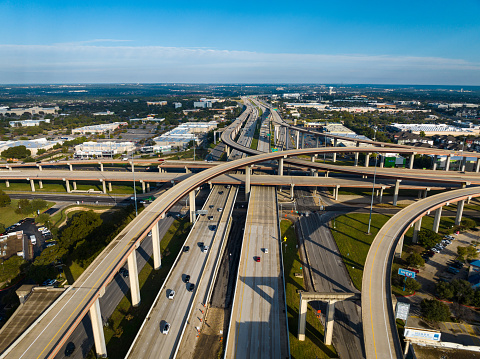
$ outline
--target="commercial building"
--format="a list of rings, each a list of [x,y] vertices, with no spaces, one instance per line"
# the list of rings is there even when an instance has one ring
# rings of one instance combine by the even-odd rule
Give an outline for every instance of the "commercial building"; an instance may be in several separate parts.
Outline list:
[[[200,141],[196,134],[206,133],[207,132],[217,128],[218,123],[215,121],[208,122],[191,122],[183,123],[172,130],[165,133],[158,137],[154,138],[156,145],[161,146],[168,146],[175,147],[186,148],[191,141],[194,141],[198,144]]]
[[[115,113],[113,112],[112,112],[108,110],[106,111],[100,112],[96,112],[92,114],[95,116],[103,116],[112,115]]]
[[[60,110],[61,109],[57,106],[53,107],[43,107],[33,106],[35,107],[23,108],[15,108],[1,107],[0,110],[0,114],[4,114],[8,113],[13,114],[17,116],[20,116],[27,112],[33,115],[42,113],[43,114],[54,114],[59,112]]]
[[[479,133],[479,129],[471,128],[465,128],[457,127],[445,124],[406,124],[393,123],[389,127],[396,131],[408,131],[419,135],[422,131],[426,136],[441,135],[455,135],[453,136],[464,135],[466,136],[471,135],[475,135]]]
[[[9,125],[12,127],[26,127],[39,126],[41,122],[50,123],[50,119],[40,119],[38,120],[23,120],[13,121],[9,121]]]
[[[149,105],[162,106],[167,105],[167,101],[147,101],[147,105],[148,105],[151,106]]]
[[[29,150],[33,156],[37,154],[38,150],[43,149],[48,150],[52,148],[58,143],[62,144],[64,141],[49,141],[45,138],[41,138],[32,140],[4,141],[0,141],[0,153],[5,150],[12,147],[25,146]]]
[[[194,102],[194,108],[211,108],[212,106],[212,102],[207,100],[205,101],[199,101]]]
[[[174,107],[175,109],[180,108],[182,107],[182,103],[178,102],[174,102]]]
[[[100,157],[112,157],[117,154],[126,153],[135,150],[135,143],[127,141],[125,142],[120,142],[106,141],[104,142],[85,142],[79,145],[75,146],[75,157],[81,158]]]
[[[140,151],[143,153],[167,153],[172,151],[172,146],[170,145],[163,146],[157,145],[153,146],[145,146],[140,148]]]
[[[157,118],[149,116],[148,116],[144,118],[137,118],[129,119],[130,122],[140,122],[144,123],[149,122],[162,122],[166,119],[164,118]]]
[[[72,130],[72,134],[95,134],[104,133],[108,131],[113,131],[120,127],[121,126],[125,126],[129,124],[126,122],[114,122],[116,123],[101,124],[97,125],[85,126],[78,128]]]

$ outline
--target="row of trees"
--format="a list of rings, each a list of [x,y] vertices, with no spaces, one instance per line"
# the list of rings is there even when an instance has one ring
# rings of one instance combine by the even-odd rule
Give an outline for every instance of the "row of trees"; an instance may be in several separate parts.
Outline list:
[[[436,284],[436,292],[438,297],[444,299],[451,301],[456,302],[460,304],[471,306],[480,307],[480,289],[474,289],[468,281],[459,279],[455,279],[450,282],[440,282]]]

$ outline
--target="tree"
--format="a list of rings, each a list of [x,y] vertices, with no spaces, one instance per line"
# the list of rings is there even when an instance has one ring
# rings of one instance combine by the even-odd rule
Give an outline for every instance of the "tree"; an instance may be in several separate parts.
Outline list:
[[[470,260],[476,258],[478,254],[478,253],[475,247],[471,245],[470,246],[464,247],[461,246],[457,247],[457,254],[459,255],[459,259],[463,261],[466,259]]]
[[[26,157],[31,155],[31,151],[26,148],[26,146],[21,145],[23,146],[19,146],[11,147],[1,152],[1,156],[5,158],[16,158],[21,159],[26,158]]]
[[[424,131],[420,131],[419,136],[423,138],[426,136],[425,132]]]
[[[442,239],[441,235],[438,234],[430,230],[426,229],[423,229],[419,231],[418,236],[418,240],[419,244],[426,248],[434,247],[436,244],[440,243]]]
[[[436,285],[436,292],[439,297],[445,299],[450,299],[454,298],[455,294],[454,288],[452,284],[451,283],[443,282],[438,282]]]
[[[406,260],[409,265],[409,266],[416,267],[424,266],[425,264],[425,262],[421,255],[417,253],[411,253],[406,259]]]
[[[2,223],[0,223],[0,234],[5,232],[5,225]]]
[[[425,299],[420,303],[422,315],[427,319],[433,321],[449,321],[451,314],[449,308],[447,305],[435,299],[430,300]]]
[[[16,213],[25,215],[31,213],[32,213],[32,208],[29,200],[27,199],[20,199],[17,204],[17,208],[15,211]]]
[[[99,214],[95,213],[92,211],[87,211],[76,214],[69,220],[66,227],[62,231],[60,235],[59,242],[61,246],[67,249],[72,247],[78,242],[84,239],[98,227],[102,224],[102,220]]]
[[[46,149],[42,149],[44,148],[40,149],[37,151],[37,155],[41,155],[45,153],[46,153]]]
[[[50,222],[51,217],[50,216],[48,213],[42,213],[35,218],[35,222],[38,223],[44,224],[48,222]]]
[[[1,189],[0,192],[0,207],[5,207],[9,205],[10,205],[11,201],[10,197],[4,192]]]
[[[42,199],[33,199],[31,202],[32,212],[36,212],[48,207],[48,202]]]
[[[418,291],[420,288],[421,290],[421,284],[414,279],[412,278],[407,277],[405,280],[405,288],[411,291]]]

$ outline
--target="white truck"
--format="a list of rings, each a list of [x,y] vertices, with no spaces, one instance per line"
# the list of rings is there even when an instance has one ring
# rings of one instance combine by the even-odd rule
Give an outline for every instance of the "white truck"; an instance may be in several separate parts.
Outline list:
[[[35,235],[30,235],[30,240],[33,245],[37,244],[36,243],[36,239]]]

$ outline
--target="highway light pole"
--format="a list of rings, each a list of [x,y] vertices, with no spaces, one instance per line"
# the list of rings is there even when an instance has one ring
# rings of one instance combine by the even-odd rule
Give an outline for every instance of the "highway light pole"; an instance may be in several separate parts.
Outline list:
[[[367,234],[370,234],[371,232],[371,220],[372,216],[373,202],[375,187],[376,174],[376,170],[377,166],[378,158],[379,153],[377,151],[375,158],[375,165],[373,181],[372,192],[371,201],[369,218]]]

